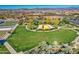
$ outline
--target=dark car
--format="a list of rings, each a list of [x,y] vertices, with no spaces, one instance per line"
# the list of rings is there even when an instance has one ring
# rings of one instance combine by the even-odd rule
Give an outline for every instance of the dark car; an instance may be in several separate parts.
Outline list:
[[[4,23],[5,21],[1,19],[0,20],[0,24]]]
[[[7,40],[1,39],[0,40],[0,45],[3,45],[6,41]]]

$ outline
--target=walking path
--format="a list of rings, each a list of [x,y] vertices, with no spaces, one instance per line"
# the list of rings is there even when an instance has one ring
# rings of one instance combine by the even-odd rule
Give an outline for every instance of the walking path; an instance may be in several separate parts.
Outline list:
[[[11,54],[17,54],[17,53],[13,47],[7,42],[5,42],[4,45],[8,50]],[[12,34],[7,32],[6,36],[3,38],[6,39]],[[12,32],[16,29],[16,28],[18,25],[17,23],[12,29],[11,33]]]
[[[9,51],[11,54],[16,54],[17,53],[13,48],[8,42],[5,42],[4,45]]]
[[[50,32],[48,31],[37,31],[37,29],[31,30],[27,27],[27,26],[26,24],[26,29],[30,31],[37,32],[35,31],[40,32]],[[61,29],[59,28],[57,29],[56,29],[50,31],[55,31]]]
[[[76,37],[74,41],[71,42],[74,43],[72,42],[78,43],[79,41],[79,36],[77,37]]]
[[[6,40],[6,38],[8,38],[11,34],[10,33],[6,33],[6,35],[2,38]]]
[[[9,31],[13,28],[0,28],[0,31]]]
[[[19,24],[17,24],[12,28],[12,32],[14,32],[14,31],[17,27]]]
[[[78,35],[73,42],[78,43],[79,43],[79,32],[77,31],[73,29],[76,33],[77,32],[77,36]],[[78,29],[78,28],[77,27],[77,29]]]
[[[12,34],[7,32],[6,31],[6,35],[2,38],[5,39],[6,39]],[[12,31],[13,32],[16,28],[18,25],[17,23],[12,29],[11,33]]]

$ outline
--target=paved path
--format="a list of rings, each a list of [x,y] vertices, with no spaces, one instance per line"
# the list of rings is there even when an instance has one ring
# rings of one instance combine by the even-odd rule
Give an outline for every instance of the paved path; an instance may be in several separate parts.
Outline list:
[[[5,37],[4,35],[3,39],[6,39],[12,34],[7,32],[6,31]],[[16,24],[12,29],[12,31],[10,32],[14,32],[14,31],[19,24]]]
[[[5,42],[4,45],[9,51],[11,54],[17,54],[17,53],[8,42]]]
[[[6,35],[2,38],[6,40],[6,38],[8,38],[11,34],[6,32]]]
[[[9,31],[13,28],[0,28],[0,31]]]
[[[78,41],[79,43],[79,35],[78,38],[77,36],[73,42],[77,43]]]
[[[5,42],[4,45],[9,51],[11,54],[17,54],[17,53],[11,45],[7,42]],[[7,34],[4,38],[5,39],[6,39],[12,34],[8,33]],[[15,30],[18,25],[17,23],[15,26],[15,27],[12,28],[12,32]]]
[[[16,29],[19,24],[17,24],[12,28],[12,32]]]

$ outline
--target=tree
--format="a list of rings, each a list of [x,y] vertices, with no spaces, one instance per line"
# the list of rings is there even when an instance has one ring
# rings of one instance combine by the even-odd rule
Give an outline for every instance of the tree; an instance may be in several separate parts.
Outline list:
[[[34,24],[38,26],[38,19],[36,18],[35,17]]]
[[[60,22],[59,18],[55,18],[53,22],[55,27],[59,27],[58,26]]]
[[[23,24],[23,20],[21,18],[19,21],[19,25],[22,25]]]
[[[62,23],[69,24],[69,22],[67,18],[64,18],[62,21]]]
[[[46,24],[50,24],[51,22],[51,18],[48,16],[45,20]]]
[[[0,15],[0,19],[5,19],[6,17],[4,15]]]
[[[29,19],[29,23],[27,24],[30,29],[33,29],[34,22],[33,19]]]

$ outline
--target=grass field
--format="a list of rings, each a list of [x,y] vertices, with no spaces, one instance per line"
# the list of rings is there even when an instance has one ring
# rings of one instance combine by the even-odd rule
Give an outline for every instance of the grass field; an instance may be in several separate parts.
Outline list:
[[[68,43],[74,40],[77,35],[76,32],[75,32],[71,30],[63,30],[63,29],[59,31],[49,32],[35,32],[27,31],[25,28],[25,26],[18,26],[14,33],[8,38],[8,42],[16,49],[16,51],[20,52],[18,51],[25,51],[30,49],[38,45],[40,43],[38,42],[45,41],[46,41],[50,43],[50,44],[54,41],[63,42],[64,43]]]
[[[0,54],[8,54],[10,52],[4,47],[6,46],[0,45]]]

